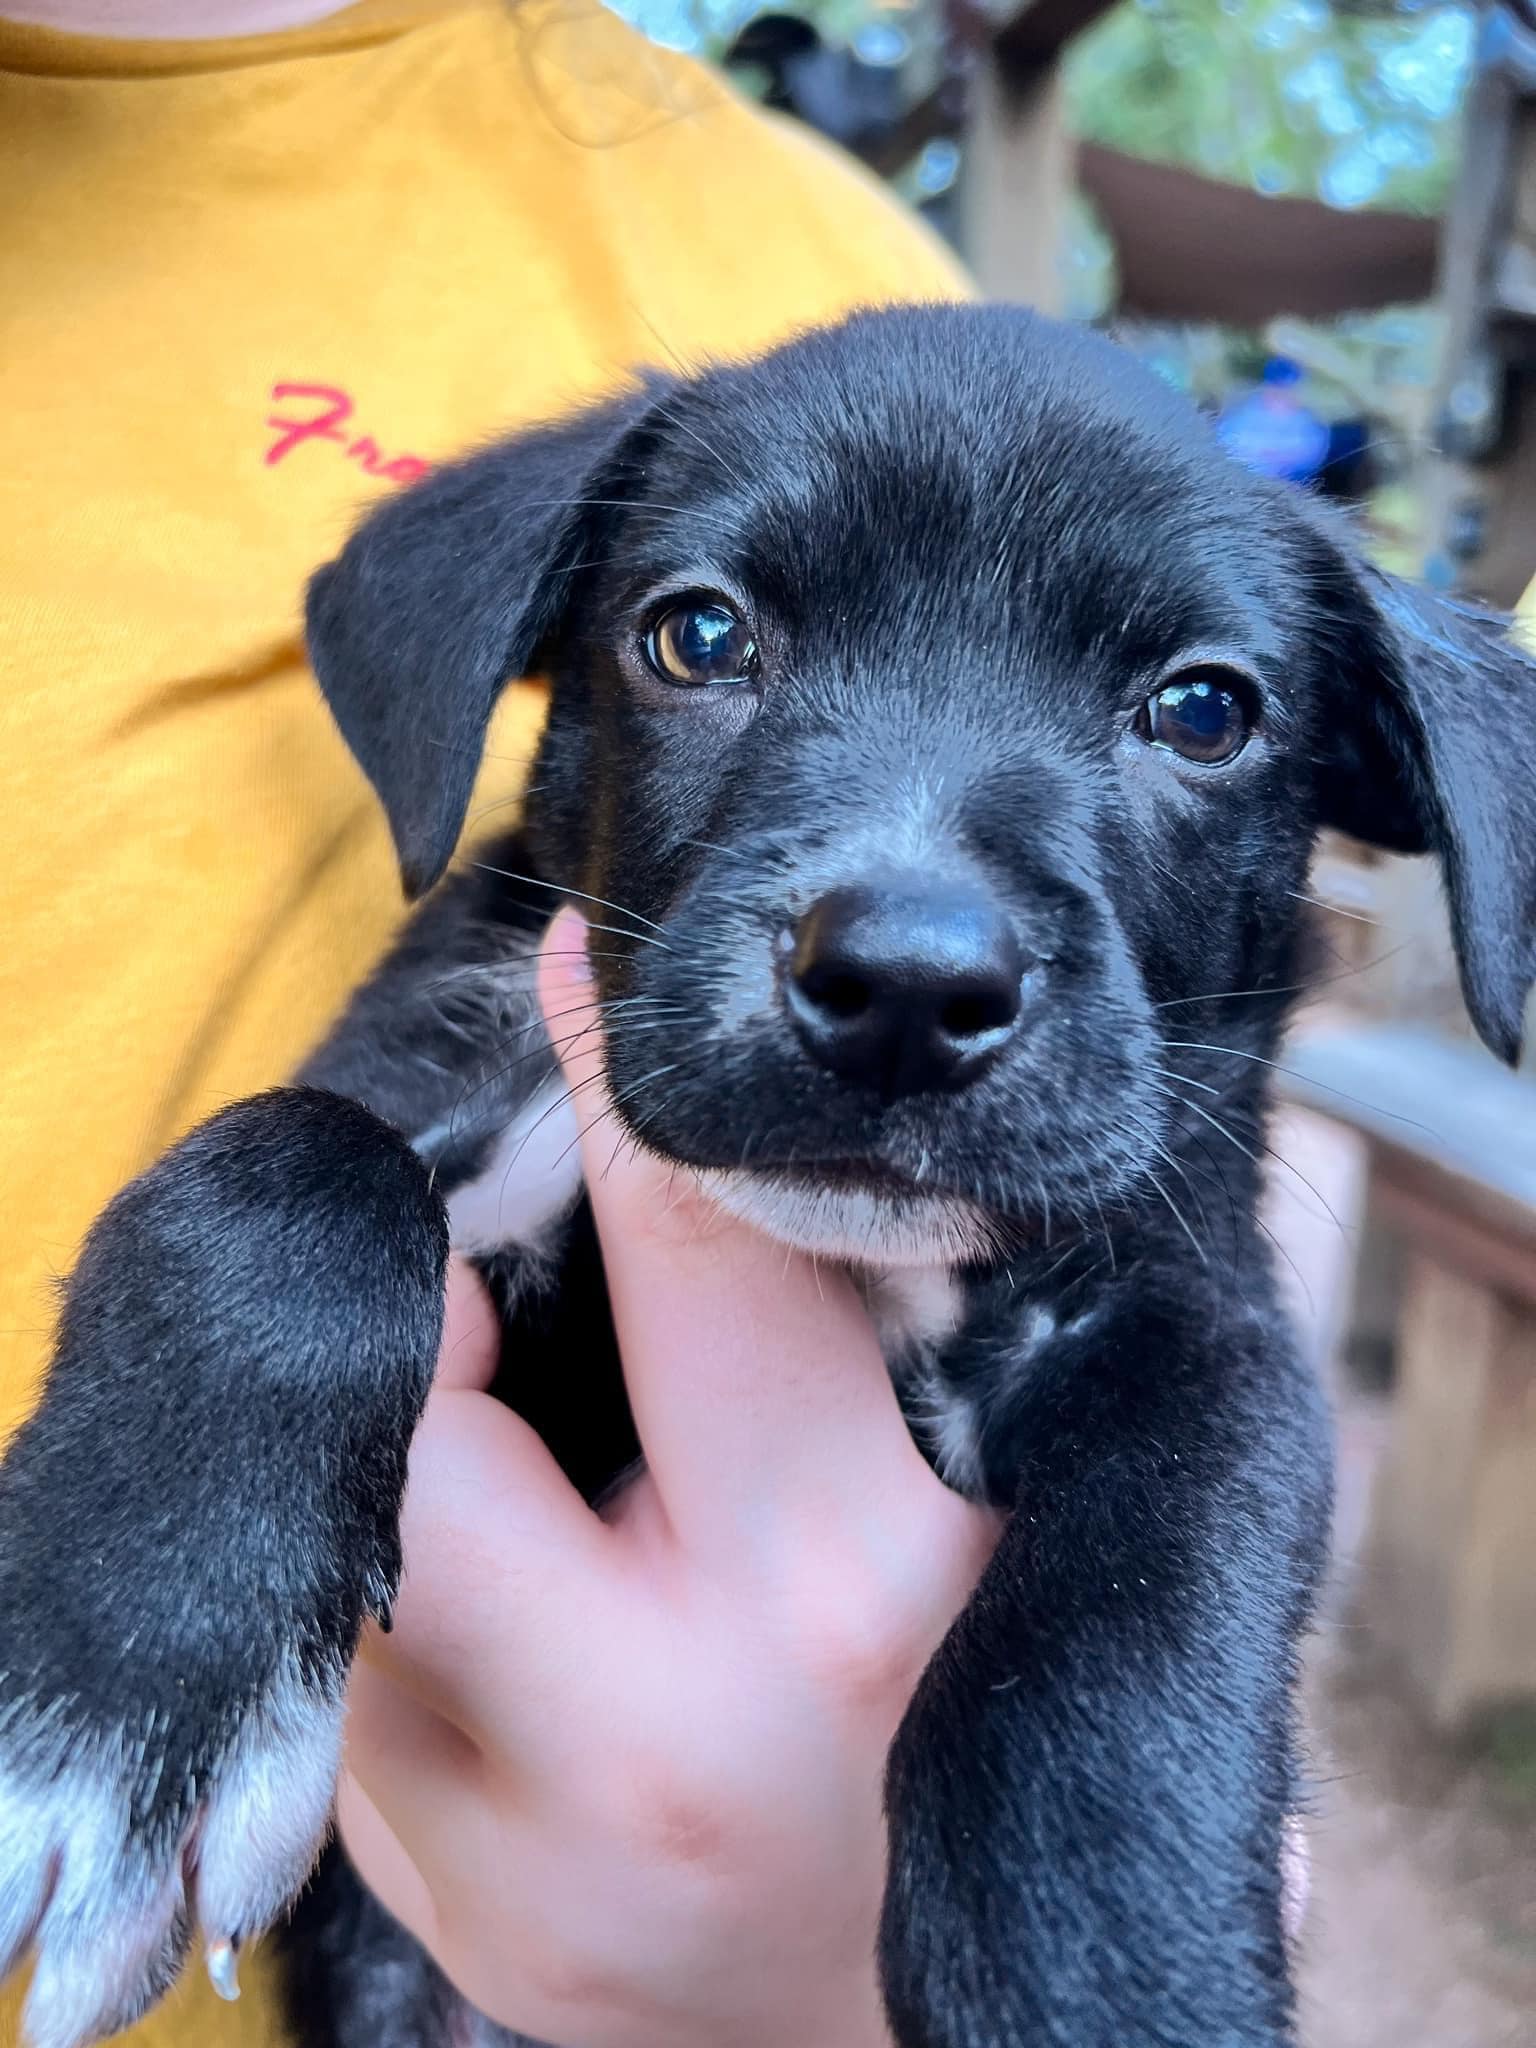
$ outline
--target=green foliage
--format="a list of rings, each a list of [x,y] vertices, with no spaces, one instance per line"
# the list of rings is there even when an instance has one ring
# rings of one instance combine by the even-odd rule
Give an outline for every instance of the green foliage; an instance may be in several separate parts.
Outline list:
[[[1471,59],[1475,21],[1469,6],[1432,6],[1368,15],[1310,0],[1125,0],[1074,46],[1068,61],[1069,108],[1078,134],[1139,156],[1178,163],[1270,193],[1315,196],[1344,207],[1378,204],[1432,212],[1442,208],[1454,172],[1458,110]]]

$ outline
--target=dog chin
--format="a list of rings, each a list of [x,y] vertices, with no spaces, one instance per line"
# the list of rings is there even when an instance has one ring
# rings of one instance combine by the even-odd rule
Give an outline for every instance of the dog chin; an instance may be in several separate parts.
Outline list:
[[[746,1170],[699,1170],[698,1184],[722,1209],[796,1250],[864,1268],[949,1266],[985,1258],[995,1247],[995,1233],[983,1212],[958,1198],[842,1188],[819,1188],[799,1180]]]

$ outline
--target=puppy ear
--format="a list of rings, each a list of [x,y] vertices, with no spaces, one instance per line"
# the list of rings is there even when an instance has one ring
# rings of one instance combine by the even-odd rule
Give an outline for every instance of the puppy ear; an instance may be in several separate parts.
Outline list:
[[[1322,776],[1323,822],[1391,851],[1437,853],[1442,864],[1464,996],[1470,1016],[1489,1048],[1512,1065],[1519,1058],[1525,1001],[1536,976],[1536,665],[1509,639],[1508,620],[1449,597],[1436,595],[1354,558],[1344,560],[1346,607],[1356,710]]]
[[[341,732],[381,799],[393,832],[406,893],[414,899],[440,878],[459,839],[495,702],[507,681],[526,673],[558,624],[575,574],[618,509],[638,458],[630,444],[659,393],[658,384],[446,466],[377,508],[360,526],[337,559],[317,572],[307,588],[306,627],[311,663]]]

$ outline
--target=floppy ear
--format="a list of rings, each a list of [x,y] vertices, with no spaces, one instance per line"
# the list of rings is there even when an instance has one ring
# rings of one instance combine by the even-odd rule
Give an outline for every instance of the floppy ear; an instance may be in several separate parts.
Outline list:
[[[1536,665],[1509,638],[1507,620],[1344,557],[1345,603],[1357,715],[1322,776],[1323,822],[1395,852],[1435,852],[1442,863],[1464,998],[1474,1024],[1491,1050],[1512,1064],[1519,1059],[1525,1001],[1536,975]]]
[[[336,722],[381,800],[391,824],[407,896],[418,896],[440,878],[458,841],[495,703],[505,682],[527,672],[559,619],[577,566],[589,555],[632,480],[639,452],[631,444],[660,390],[659,383],[437,470],[366,517],[337,559],[317,572],[307,588],[306,625],[310,660]]]

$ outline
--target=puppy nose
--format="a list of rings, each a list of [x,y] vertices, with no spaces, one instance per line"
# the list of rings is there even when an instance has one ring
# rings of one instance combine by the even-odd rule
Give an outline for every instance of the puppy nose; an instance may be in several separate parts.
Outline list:
[[[961,1086],[975,1077],[1013,1037],[1023,1009],[1022,982],[1034,963],[1000,909],[980,889],[933,887],[918,882],[908,886],[839,888],[820,898],[797,923],[784,986],[784,1000],[801,1041],[818,1062],[846,1079],[863,1082],[890,1096]]]

